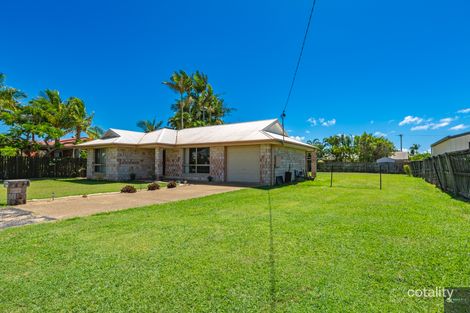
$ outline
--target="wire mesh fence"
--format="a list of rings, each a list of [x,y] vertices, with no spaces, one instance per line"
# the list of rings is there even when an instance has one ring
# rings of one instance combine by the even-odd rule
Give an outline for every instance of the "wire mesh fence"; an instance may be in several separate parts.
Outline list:
[[[410,163],[411,170],[413,176],[423,178],[428,182],[435,185],[444,191],[451,193],[451,194],[461,196],[467,199],[470,199],[470,149],[462,151],[447,153],[429,158],[421,161],[414,161]]]
[[[345,172],[368,173],[381,173],[398,174],[403,174],[404,172],[403,166],[408,163],[403,162],[389,163],[381,163],[371,162],[367,163],[363,162],[318,162],[317,167],[317,172]]]

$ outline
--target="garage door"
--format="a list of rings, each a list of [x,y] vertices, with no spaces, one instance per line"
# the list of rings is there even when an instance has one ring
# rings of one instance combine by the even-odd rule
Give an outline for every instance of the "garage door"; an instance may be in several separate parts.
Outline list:
[[[232,182],[242,182],[259,183],[260,179],[259,157],[260,153],[260,145],[255,146],[227,147],[227,181]]]

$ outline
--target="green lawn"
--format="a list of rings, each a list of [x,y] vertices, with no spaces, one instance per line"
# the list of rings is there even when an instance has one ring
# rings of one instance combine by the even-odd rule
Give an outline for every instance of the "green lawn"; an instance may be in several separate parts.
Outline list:
[[[413,298],[406,295],[409,289],[470,286],[470,205],[455,199],[419,179],[400,175],[384,175],[384,190],[378,190],[378,174],[335,174],[335,187],[329,188],[329,174],[324,173],[317,180],[270,190],[249,189],[197,199],[56,222],[7,229],[0,232],[0,312],[37,312],[78,311],[101,312],[121,311],[150,312],[402,312],[443,312],[443,300],[438,298]],[[272,207],[272,238],[270,223],[269,197]]]
[[[133,185],[138,189],[144,189],[147,187],[148,183],[138,181],[128,182],[117,182],[98,180],[89,180],[81,178],[58,178],[56,179],[32,179],[31,184],[27,192],[28,199],[38,199],[51,198],[53,192],[57,198],[58,197],[98,193],[109,192],[119,192],[123,186],[129,184]],[[0,205],[5,205],[6,201],[6,189],[2,183],[2,188],[0,188]]]

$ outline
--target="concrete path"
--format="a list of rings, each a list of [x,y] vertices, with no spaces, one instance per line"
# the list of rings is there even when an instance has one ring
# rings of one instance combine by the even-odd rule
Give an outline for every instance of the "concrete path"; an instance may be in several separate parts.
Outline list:
[[[153,191],[139,191],[133,194],[116,193],[95,195],[90,195],[85,198],[81,196],[66,197],[53,200],[40,200],[30,201],[24,205],[19,205],[14,207],[31,212],[35,215],[47,217],[53,219],[63,219],[81,216],[85,216],[103,212],[115,211],[125,209],[182,200],[195,198],[237,190],[242,189],[242,187],[225,186],[215,185],[185,185],[170,189],[163,187],[162,189]]]

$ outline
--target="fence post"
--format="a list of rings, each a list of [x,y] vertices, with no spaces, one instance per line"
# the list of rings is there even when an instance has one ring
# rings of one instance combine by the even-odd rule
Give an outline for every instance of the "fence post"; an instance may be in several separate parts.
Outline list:
[[[457,195],[459,191],[458,190],[454,173],[453,167],[448,153],[445,153],[444,156],[446,160],[449,171],[450,180],[452,181],[452,193],[455,195]]]
[[[333,179],[333,164],[331,167],[330,182],[330,187],[332,187]]]
[[[442,158],[439,154],[437,157],[437,160],[441,174],[441,179],[442,189],[445,191],[447,191],[448,187],[447,179],[442,160]]]
[[[443,190],[444,190],[443,187],[439,173],[437,168],[436,163],[438,159],[437,157],[433,157],[432,160],[432,164],[436,174],[440,189]]]
[[[379,165],[380,179],[380,190],[382,190],[382,167],[383,166]]]

